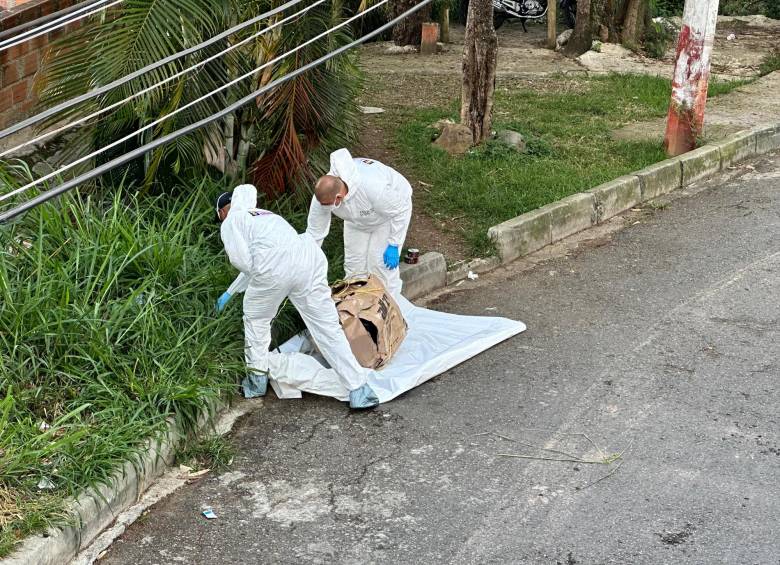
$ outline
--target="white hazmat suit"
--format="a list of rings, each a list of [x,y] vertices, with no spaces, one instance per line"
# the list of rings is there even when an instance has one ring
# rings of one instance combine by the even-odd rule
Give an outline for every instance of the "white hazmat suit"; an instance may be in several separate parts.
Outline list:
[[[298,234],[284,219],[270,212],[256,208],[257,192],[253,185],[241,185],[234,190],[229,212],[221,227],[221,237],[230,262],[240,273],[228,290],[231,295],[244,291],[243,307],[247,365],[254,370],[268,373],[270,378],[299,385],[306,381],[307,387],[315,391],[332,387],[334,375],[347,390],[355,390],[366,383],[369,371],[359,365],[342,330],[327,281],[327,258],[309,234]],[[315,363],[321,370],[312,370],[312,357],[299,353],[270,352],[272,321],[286,296],[299,312],[320,352],[333,370],[327,370]]]
[[[398,300],[402,286],[399,269],[388,269],[383,262],[383,253],[388,245],[397,246],[400,254],[412,215],[412,189],[408,181],[397,171],[375,160],[362,158],[353,158],[347,149],[339,149],[331,154],[329,175],[338,177],[347,185],[348,191],[340,207],[324,206],[314,197],[309,211],[307,231],[320,245],[329,232],[331,220],[331,213],[344,220],[344,267],[347,278],[371,273],[380,277],[388,291]]]

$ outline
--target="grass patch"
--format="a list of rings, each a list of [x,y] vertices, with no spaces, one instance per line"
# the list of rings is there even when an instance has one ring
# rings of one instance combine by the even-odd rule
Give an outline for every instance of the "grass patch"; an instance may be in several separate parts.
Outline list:
[[[759,72],[760,76],[764,76],[776,71],[780,70],[780,46],[776,46],[762,58],[759,68]]]
[[[438,218],[449,218],[452,229],[462,232],[474,255],[480,256],[492,250],[486,235],[487,227],[667,158],[661,146],[653,142],[617,141],[610,133],[624,124],[666,116],[670,96],[670,82],[661,78],[633,75],[611,75],[602,77],[577,80],[565,86],[565,91],[547,90],[542,91],[498,89],[495,100],[494,129],[510,129],[520,132],[528,141],[529,153],[517,154],[491,141],[461,157],[452,157],[430,144],[436,132],[429,126],[441,118],[457,119],[457,104],[437,109],[416,111],[396,126],[395,143],[410,171],[419,179],[433,186],[421,193],[423,206]],[[725,94],[745,82],[729,83],[713,81],[710,85],[710,96]]]
[[[214,435],[202,439],[188,446],[177,454],[177,462],[190,467],[196,471],[204,469],[210,469],[216,471],[222,470],[228,467],[232,462],[235,455],[235,450],[228,440],[222,436]]]
[[[58,496],[45,495],[31,496],[6,487],[0,487],[0,556],[7,555],[16,544],[26,536],[44,530],[51,525],[64,525],[68,522],[62,510],[62,501]]]

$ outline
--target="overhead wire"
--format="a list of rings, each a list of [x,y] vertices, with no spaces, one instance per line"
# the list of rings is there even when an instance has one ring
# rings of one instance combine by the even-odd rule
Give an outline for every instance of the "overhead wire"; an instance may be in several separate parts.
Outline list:
[[[61,167],[10,192],[0,195],[0,203],[17,195],[21,194],[50,179],[58,176],[64,172],[103,153],[108,150],[119,145],[156,126],[187,109],[252,76],[316,41],[345,26],[386,3],[390,0],[381,0],[365,10],[287,51],[208,93],[172,111],[129,134],[102,147],[95,151]]]
[[[106,93],[162,66],[184,57],[211,45],[243,29],[279,13],[303,1],[304,0],[288,0],[287,2],[279,6],[238,24],[198,44],[168,56],[100,87],[56,105],[8,127],[0,132],[0,139],[8,136],[60,113],[76,105]]]
[[[15,38],[20,34],[31,28],[41,28],[54,20],[58,20],[63,17],[78,11],[82,8],[88,6],[92,6],[110,1],[110,0],[86,0],[69,7],[21,24],[6,30],[0,31],[0,41],[7,41],[5,38],[13,36]]]
[[[143,155],[167,143],[194,131],[226,116],[282,83],[286,82],[384,32],[409,15],[429,4],[433,0],[423,0],[419,3],[372,31],[278,78],[245,96],[218,112],[161,137],[98,166],[45,192],[38,195],[20,205],[0,214],[0,224],[3,224],[89,180],[93,179],[111,170]]]
[[[125,0],[114,0],[106,4],[102,2],[97,2],[103,4],[99,7],[93,9],[93,5],[87,6],[81,9],[86,12],[80,14],[74,13],[62,17],[59,23],[53,22],[52,26],[46,25],[42,29],[34,28],[33,30],[23,33],[23,37],[14,37],[9,40],[0,42],[0,52],[4,51],[11,48],[71,24],[114,6],[123,2]]]
[[[280,20],[242,40],[232,44],[225,49],[209,57],[175,73],[147,87],[101,109],[51,130],[45,132],[40,135],[0,152],[0,158],[6,157],[21,149],[68,130],[118,107],[194,70],[198,69],[266,33],[296,18],[301,16],[326,0],[318,0],[302,9]]]

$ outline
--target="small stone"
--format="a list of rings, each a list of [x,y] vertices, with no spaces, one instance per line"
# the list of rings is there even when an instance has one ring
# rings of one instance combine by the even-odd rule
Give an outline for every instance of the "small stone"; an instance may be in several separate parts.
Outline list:
[[[499,130],[496,135],[496,141],[501,144],[511,148],[520,153],[525,153],[527,150],[526,141],[520,133],[510,130]]]
[[[573,29],[567,29],[558,36],[556,42],[556,50],[559,50],[568,43],[573,33]]]
[[[472,133],[468,127],[462,124],[449,124],[443,128],[441,134],[433,144],[443,149],[451,155],[463,155],[471,148],[473,141]]]
[[[44,161],[40,161],[32,167],[32,171],[35,176],[40,177],[44,176],[55,170],[54,168]]]
[[[393,45],[384,50],[386,54],[398,54],[417,53],[417,48],[412,45],[401,46]]]
[[[435,129],[440,133],[445,127],[456,124],[453,120],[445,118],[446,119],[441,119],[432,124],[431,127]]]

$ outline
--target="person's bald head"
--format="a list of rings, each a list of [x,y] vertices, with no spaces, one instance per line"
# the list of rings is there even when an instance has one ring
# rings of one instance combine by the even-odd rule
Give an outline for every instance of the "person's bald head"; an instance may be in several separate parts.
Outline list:
[[[320,204],[327,206],[336,204],[346,196],[348,189],[345,183],[338,177],[330,175],[324,175],[316,182],[314,191],[315,196]]]

